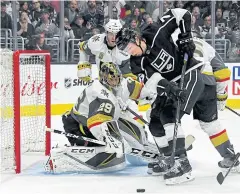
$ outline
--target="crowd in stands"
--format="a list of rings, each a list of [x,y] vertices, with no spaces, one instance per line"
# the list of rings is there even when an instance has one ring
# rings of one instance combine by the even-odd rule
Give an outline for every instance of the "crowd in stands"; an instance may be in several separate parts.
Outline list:
[[[129,27],[140,33],[148,24],[159,23],[159,1],[139,1],[113,0],[110,7],[108,1],[84,0],[80,1],[74,0],[64,0],[64,22],[60,18],[60,1],[41,0],[23,1],[17,1],[17,10],[13,10],[11,1],[1,0],[1,48],[6,47],[6,41],[2,39],[8,38],[13,34],[6,35],[6,30],[13,32],[13,23],[17,22],[17,35],[24,39],[24,45],[25,49],[48,50],[54,54],[51,44],[51,42],[60,38],[64,38],[66,42],[65,47],[73,48],[69,46],[67,41],[71,39],[76,39],[80,41],[88,40],[92,35],[104,32],[104,24],[109,21],[110,16],[114,19],[120,19],[124,27]],[[216,41],[216,49],[221,50],[221,46],[224,46],[224,59],[230,60],[240,60],[240,1],[216,1],[216,9],[215,13],[211,13],[211,1],[175,1],[162,1],[163,12],[167,12],[170,8],[184,8],[189,10],[192,14],[192,29],[196,35],[205,39],[211,43],[212,33],[214,33]],[[214,32],[212,32],[211,22],[211,17],[215,17],[215,25]],[[17,11],[18,20],[12,21],[12,12]],[[60,32],[60,23],[63,22],[64,28],[64,33]],[[70,54],[66,52],[66,57]]]

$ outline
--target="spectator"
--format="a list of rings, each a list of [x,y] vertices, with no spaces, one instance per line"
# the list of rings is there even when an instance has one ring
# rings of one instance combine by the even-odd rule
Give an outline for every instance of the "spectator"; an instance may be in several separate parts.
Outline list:
[[[126,18],[125,21],[126,19],[126,24],[130,24],[132,20],[133,17],[137,22],[137,26],[140,26],[142,23],[142,19],[143,19],[141,14],[139,8],[134,8],[133,13]]]
[[[8,29],[12,29],[12,20],[10,15],[6,13],[6,3],[2,2],[1,5],[1,29],[3,28]]]
[[[45,38],[44,33],[43,33],[36,35],[32,37],[31,38],[29,44],[27,45],[27,49],[34,50],[45,50],[50,52],[51,56],[55,55],[54,54],[52,48],[48,45],[45,44]]]
[[[29,21],[27,22],[31,22],[31,21],[30,17],[31,13],[29,9],[28,2],[26,1],[21,1],[20,4],[19,15],[21,15],[21,12],[26,12],[28,16]]]
[[[227,20],[222,18],[222,8],[217,8],[216,13],[216,18],[215,23],[219,30],[220,29],[225,29],[227,26]]]
[[[223,13],[223,19],[229,20],[229,9],[230,11],[229,5],[230,7],[229,1],[223,1],[222,5]]]
[[[6,7],[6,11],[5,12],[9,15],[10,15],[12,19],[12,6],[11,1],[3,0],[1,0],[1,3],[4,3]],[[20,3],[16,2],[17,10],[19,9],[18,6],[18,4]]]
[[[33,9],[31,13],[31,18],[30,18],[33,25],[35,27],[38,22],[40,21],[41,17],[41,13],[40,2],[38,0],[34,0],[32,1],[33,7],[32,7]]]
[[[84,11],[83,16],[84,20],[86,25],[92,29],[94,28],[98,28],[101,30],[99,31],[104,31],[103,24],[104,26],[104,17],[103,13],[99,10],[97,9],[96,5],[96,1],[94,0],[88,0],[87,5],[88,6],[86,10]]]
[[[75,0],[71,0],[70,3],[69,8],[66,8],[64,12],[64,15],[68,18],[70,25],[72,24],[77,14],[79,13],[77,1]]]
[[[229,17],[228,26],[233,32],[234,30],[234,29],[239,27],[239,24],[237,18],[237,12],[236,14],[235,10],[231,10],[229,13]]]
[[[131,20],[130,24],[130,28],[134,30],[140,34],[140,29],[138,27],[137,22],[138,22],[137,18],[134,18],[134,16]]]
[[[25,38],[29,37],[33,35],[34,35],[34,28],[32,24],[27,21],[29,21],[28,14],[27,12],[23,11],[21,13],[20,11],[19,22],[17,24],[17,35],[22,37]]]
[[[145,12],[144,3],[143,1],[125,1],[126,3],[124,6],[126,11],[125,12],[124,18],[125,17],[132,15],[132,13],[135,8],[139,8],[140,12],[140,13],[144,13]]]
[[[50,18],[51,20],[55,19],[56,15],[56,13],[52,5],[51,6],[51,1],[49,0],[45,0],[43,1],[42,2],[41,7],[42,11],[44,9],[48,9],[49,15],[50,13]]]
[[[112,12],[112,19],[119,19],[120,11],[121,10],[119,10],[115,7],[113,7]]]
[[[184,2],[182,1],[175,1],[174,3],[174,7],[177,8],[183,8],[184,6]]]
[[[146,21],[148,25],[151,24],[153,24],[153,19],[150,17],[149,16],[146,20],[148,21]]]
[[[147,27],[148,25],[148,18],[150,18],[150,15],[149,14],[145,12],[145,13],[142,14],[142,20],[143,18],[141,25],[139,26],[140,30],[141,31]],[[151,19],[152,21],[152,18]]]
[[[65,17],[64,20],[64,38],[66,42],[68,39],[74,39],[75,37],[72,29],[70,25],[67,17]]]
[[[191,26],[191,30],[197,32],[195,33],[200,33],[200,29],[198,25],[196,25],[196,17],[192,15]]]
[[[59,35],[59,30],[57,26],[49,19],[49,15],[50,15],[47,9],[46,10],[42,10],[41,21],[37,23],[35,30],[35,33],[38,34],[44,33],[46,38],[51,38],[55,35]]]
[[[192,13],[193,17],[194,15],[196,19],[195,25],[198,26],[203,26],[204,22],[200,15],[200,11],[199,6],[195,5],[193,8]]]
[[[203,26],[199,26],[200,30],[200,33],[202,37],[206,39],[210,39],[211,37],[211,32],[212,34],[211,29],[211,15],[206,14],[204,17],[204,24]],[[215,35],[219,34],[218,29],[219,28],[215,27]]]
[[[76,39],[81,39],[82,41],[84,36],[88,30],[84,25],[84,21],[83,16],[79,14],[79,15],[76,16],[75,20],[72,25],[72,28]]]
[[[94,28],[93,30],[92,28],[92,34],[95,35],[100,34],[100,30],[98,28]]]

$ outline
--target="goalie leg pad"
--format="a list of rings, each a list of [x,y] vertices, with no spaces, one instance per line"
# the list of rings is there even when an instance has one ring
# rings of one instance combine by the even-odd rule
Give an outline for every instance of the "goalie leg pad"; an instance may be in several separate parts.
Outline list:
[[[68,172],[106,172],[115,171],[123,169],[126,165],[125,161],[125,157],[117,158],[115,153],[110,154],[104,152],[106,148],[102,147],[94,147],[74,146],[67,147],[61,147],[55,148],[51,150],[51,154],[46,166],[45,169],[48,172],[59,173]]]
[[[121,158],[122,157],[124,153],[123,146],[123,139],[119,129],[118,123],[115,121],[109,121],[111,122],[106,122],[101,124],[101,127],[103,135],[105,139],[107,145],[105,147],[105,152],[108,153],[116,153],[116,157],[119,158]]]

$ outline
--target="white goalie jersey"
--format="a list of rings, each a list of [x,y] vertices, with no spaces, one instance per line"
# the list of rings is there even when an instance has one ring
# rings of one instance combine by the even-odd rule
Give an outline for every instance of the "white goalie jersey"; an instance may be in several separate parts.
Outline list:
[[[72,110],[71,114],[74,114],[74,117],[78,119],[78,122],[86,126],[90,129],[95,126],[108,121],[114,120],[118,120],[121,111],[119,106],[119,102],[116,96],[117,96],[126,102],[128,98],[137,99],[139,96],[143,86],[141,83],[127,79],[123,79],[121,86],[118,90],[116,95],[115,94],[102,85],[98,80],[94,80],[94,81],[89,87],[85,89],[79,97],[75,105]]]

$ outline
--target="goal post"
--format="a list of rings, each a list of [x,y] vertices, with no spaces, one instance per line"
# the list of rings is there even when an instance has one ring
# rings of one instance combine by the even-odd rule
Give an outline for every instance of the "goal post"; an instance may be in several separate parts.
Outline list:
[[[13,51],[5,49],[1,49],[0,79],[1,87],[0,97],[1,141],[1,171],[15,170],[16,174],[21,172],[22,156],[27,152],[44,152],[45,155],[49,155],[51,146],[50,144],[51,140],[50,133],[45,131],[45,126],[51,127],[51,83],[50,60],[50,53],[46,51],[39,51],[35,50],[31,51],[27,50],[17,51]]]

